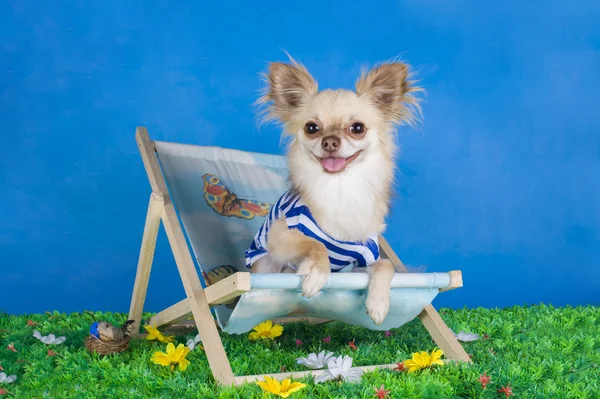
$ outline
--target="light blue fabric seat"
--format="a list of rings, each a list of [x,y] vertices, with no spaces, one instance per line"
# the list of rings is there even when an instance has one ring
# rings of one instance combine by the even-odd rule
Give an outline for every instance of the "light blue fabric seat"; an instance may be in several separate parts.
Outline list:
[[[156,150],[172,199],[181,219],[186,234],[201,271],[202,281],[205,286],[215,268],[229,265],[240,271],[246,272],[244,253],[261,225],[268,210],[288,187],[288,171],[284,156],[253,153],[236,150],[155,141]],[[399,327],[415,318],[434,299],[441,289],[450,285],[450,275],[446,273],[397,273],[392,281],[391,304],[388,316],[381,325],[375,325],[367,314],[365,305],[368,282],[367,273],[333,273],[323,290],[312,298],[303,297],[300,289],[302,278],[293,274],[251,274],[251,291],[242,295],[234,306],[219,305],[214,308],[217,320],[223,331],[233,334],[245,333],[263,321],[292,314],[331,319],[375,330],[386,330]]]

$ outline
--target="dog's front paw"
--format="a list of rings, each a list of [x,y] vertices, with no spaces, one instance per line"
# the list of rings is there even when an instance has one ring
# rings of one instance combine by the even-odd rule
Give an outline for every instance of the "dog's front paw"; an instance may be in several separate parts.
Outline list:
[[[304,276],[302,287],[303,295],[306,297],[311,297],[315,295],[323,288],[329,277],[330,271],[328,258],[322,259],[310,257],[300,262],[298,269],[297,274]]]
[[[390,305],[390,294],[389,290],[369,290],[366,302],[367,314],[369,315],[376,325],[380,325],[385,319],[389,311]]]

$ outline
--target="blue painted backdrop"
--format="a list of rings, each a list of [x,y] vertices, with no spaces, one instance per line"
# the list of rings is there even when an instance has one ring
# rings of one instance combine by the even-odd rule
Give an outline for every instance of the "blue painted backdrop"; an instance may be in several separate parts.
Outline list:
[[[395,200],[387,236],[407,264],[427,265],[429,271],[463,269],[466,287],[436,298],[436,305],[492,307],[544,302],[556,305],[600,304],[600,124],[598,95],[600,88],[600,4],[596,1],[505,2],[427,1],[379,2],[375,7],[359,1],[301,2],[151,2],[110,0],[67,2],[3,1],[0,6],[0,308],[11,313],[91,310],[128,311],[150,188],[133,138],[136,125],[145,124],[154,138],[205,145],[231,146],[244,150],[280,153],[278,130],[272,126],[257,130],[252,105],[260,86],[259,74],[270,60],[284,60],[283,48],[307,65],[322,87],[351,87],[361,66],[400,55],[416,67],[428,93],[421,129],[401,129],[402,152],[399,197]],[[183,298],[184,293],[162,230],[146,308],[155,311]]]

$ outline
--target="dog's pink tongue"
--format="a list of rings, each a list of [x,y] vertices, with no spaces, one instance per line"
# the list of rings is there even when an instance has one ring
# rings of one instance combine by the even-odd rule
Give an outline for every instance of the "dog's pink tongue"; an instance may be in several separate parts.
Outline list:
[[[345,158],[333,157],[329,157],[321,160],[322,165],[326,170],[331,171],[338,171],[342,169],[344,167],[345,163]]]

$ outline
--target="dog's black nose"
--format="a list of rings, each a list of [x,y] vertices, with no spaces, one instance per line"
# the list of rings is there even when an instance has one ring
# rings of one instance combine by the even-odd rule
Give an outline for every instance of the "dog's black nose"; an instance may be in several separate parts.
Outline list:
[[[331,153],[337,151],[339,148],[341,144],[341,140],[336,136],[329,136],[322,139],[322,146],[323,150],[324,150]]]

